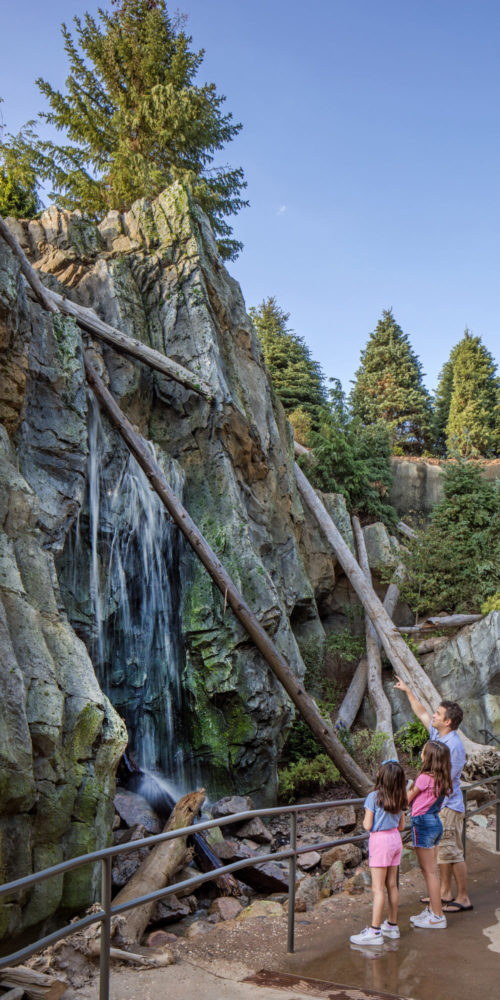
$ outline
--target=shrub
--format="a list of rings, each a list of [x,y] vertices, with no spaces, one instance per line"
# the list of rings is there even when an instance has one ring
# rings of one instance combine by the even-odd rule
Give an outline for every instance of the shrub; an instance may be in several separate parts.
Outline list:
[[[353,756],[361,768],[367,771],[370,775],[374,775],[382,759],[385,743],[387,738],[387,734],[383,732],[378,732],[368,729],[361,729],[351,734],[354,751]]]
[[[500,611],[500,592],[496,592],[484,602],[481,606],[481,614],[486,615],[493,611]]]
[[[402,750],[410,755],[410,761],[413,765],[418,759],[418,755],[424,744],[428,740],[429,736],[427,729],[415,715],[411,721],[403,726],[395,733],[395,742]]]
[[[340,775],[337,768],[326,754],[320,754],[310,760],[301,759],[278,771],[280,796],[290,803],[294,802],[299,795],[305,795],[327,787],[339,779]]]
[[[352,635],[350,631],[344,630],[345,631],[331,633],[327,638],[326,645],[329,652],[337,654],[342,659],[350,663],[356,662],[363,656],[365,649],[365,640],[361,637]]]

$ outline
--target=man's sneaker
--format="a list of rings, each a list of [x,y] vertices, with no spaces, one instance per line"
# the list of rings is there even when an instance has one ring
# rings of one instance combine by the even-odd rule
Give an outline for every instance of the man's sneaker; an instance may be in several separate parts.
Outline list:
[[[350,942],[357,945],[379,945],[383,944],[383,936],[381,931],[376,931],[370,927],[366,927],[359,933],[349,937]]]
[[[400,939],[400,934],[399,928],[397,925],[391,924],[386,920],[384,920],[381,926],[381,931],[383,936],[388,938],[395,939]]]
[[[409,919],[411,924],[415,924],[415,922],[420,920],[425,917],[431,912],[429,906],[428,906],[423,909],[420,914],[411,916],[410,917]]]
[[[445,916],[437,916],[429,909],[426,913],[410,919],[413,927],[435,929],[445,929],[447,926],[447,921]]]

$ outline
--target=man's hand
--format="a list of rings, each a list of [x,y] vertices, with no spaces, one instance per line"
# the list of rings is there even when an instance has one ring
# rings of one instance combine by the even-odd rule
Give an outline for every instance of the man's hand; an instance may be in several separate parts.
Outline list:
[[[407,684],[397,675],[395,675],[397,678],[397,683],[394,685],[396,689],[399,689],[408,693],[410,689],[409,688]]]

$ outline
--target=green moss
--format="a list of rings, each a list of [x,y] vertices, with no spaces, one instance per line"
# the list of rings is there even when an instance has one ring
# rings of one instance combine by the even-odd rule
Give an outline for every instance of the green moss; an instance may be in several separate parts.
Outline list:
[[[104,718],[104,712],[99,706],[92,702],[87,702],[76,720],[71,737],[68,737],[67,750],[67,756],[72,758],[76,761],[90,759],[92,755],[92,749],[95,742],[100,733]]]
[[[75,911],[88,906],[94,901],[95,889],[98,883],[100,864],[94,865],[87,864],[79,868],[66,873],[64,877],[62,900],[62,905],[70,910]],[[96,849],[96,837],[94,827],[81,823],[73,823],[67,835],[64,839],[64,854],[66,860],[72,858],[92,852]]]

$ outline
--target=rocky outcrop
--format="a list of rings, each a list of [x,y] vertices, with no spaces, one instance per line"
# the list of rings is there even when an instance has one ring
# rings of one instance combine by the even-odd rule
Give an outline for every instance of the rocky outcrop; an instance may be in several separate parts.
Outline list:
[[[393,457],[391,461],[393,481],[390,493],[390,501],[402,518],[411,515],[419,519],[427,519],[431,513],[433,508],[443,497],[442,476],[447,464],[446,460]],[[491,480],[500,479],[500,459],[481,462],[481,468],[484,478]]]
[[[0,686],[0,875],[4,882],[108,844],[116,766],[127,740],[123,725],[99,687],[88,652],[73,630],[62,607],[54,561],[83,495],[86,448],[86,410],[79,335],[71,321],[54,321],[29,302],[15,262],[1,244],[0,249],[0,335],[3,349],[0,382],[0,653],[2,668]],[[100,872],[89,873],[82,869],[51,881],[0,908],[0,938],[40,923],[60,906],[76,909],[93,901]]]

